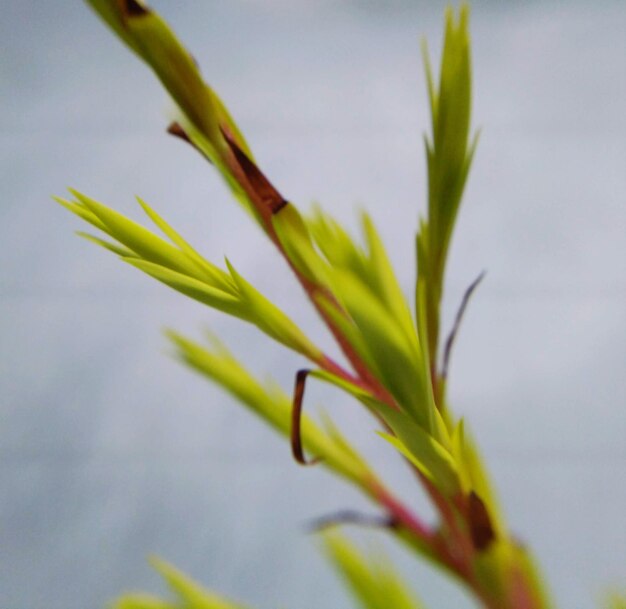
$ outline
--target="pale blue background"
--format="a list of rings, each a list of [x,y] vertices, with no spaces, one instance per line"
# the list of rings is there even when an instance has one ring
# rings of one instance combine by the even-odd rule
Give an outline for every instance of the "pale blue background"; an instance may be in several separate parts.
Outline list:
[[[171,361],[159,329],[168,324],[197,337],[205,324],[217,331],[256,372],[272,371],[287,388],[302,361],[247,328],[177,295],[72,235],[81,224],[49,200],[70,184],[138,218],[131,195],[140,194],[215,262],[226,253],[243,273],[315,333],[319,325],[271,248],[229,197],[213,171],[189,149],[163,134],[168,104],[157,83],[80,2],[3,2],[0,23],[0,154],[1,158],[0,251],[0,606],[4,609],[96,609],[124,588],[162,589],[143,559],[149,553],[159,553],[206,583],[260,608],[318,609],[348,606],[348,600],[302,527],[312,517],[352,505],[370,509],[359,497],[320,471],[303,471],[292,463],[286,446],[218,390]],[[605,586],[626,581],[626,383],[624,372],[626,349],[626,4],[590,2],[476,2],[472,19],[476,70],[475,119],[484,129],[452,253],[446,305],[448,323],[465,286],[485,267],[489,273],[468,314],[453,364],[452,396],[458,412],[468,415],[488,457],[513,526],[536,549],[562,609],[593,607]],[[378,222],[407,294],[413,289],[413,235],[425,188],[421,134],[428,120],[418,38],[425,34],[439,52],[442,2],[248,1],[228,2],[155,2],[186,41],[245,131],[267,173],[286,195],[306,208],[314,198],[354,227],[355,208],[365,206]],[[308,400],[323,404],[398,485],[410,479],[354,404],[312,383]],[[471,607],[471,603],[430,570],[397,551],[398,560],[431,607]]]

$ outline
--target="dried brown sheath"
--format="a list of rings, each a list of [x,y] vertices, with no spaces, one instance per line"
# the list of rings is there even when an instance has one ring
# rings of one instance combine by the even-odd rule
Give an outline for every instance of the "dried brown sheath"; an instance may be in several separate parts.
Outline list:
[[[320,461],[320,458],[315,458],[311,460],[307,460],[304,454],[301,435],[301,427],[302,405],[306,378],[311,371],[308,369],[303,369],[297,372],[295,384],[292,410],[291,425],[291,446],[294,459],[301,465],[313,465]]]
[[[257,196],[261,201],[273,215],[279,212],[288,203],[265,176],[257,166],[238,145],[226,128],[221,127],[221,132],[232,151],[247,180]]]
[[[480,550],[484,550],[495,540],[495,533],[488,512],[484,503],[473,490],[468,497],[468,518],[470,526],[470,531],[473,543],[476,549]]]
[[[190,144],[192,143],[189,137],[182,127],[178,122],[174,121],[167,127],[167,133],[176,137],[177,137]]]

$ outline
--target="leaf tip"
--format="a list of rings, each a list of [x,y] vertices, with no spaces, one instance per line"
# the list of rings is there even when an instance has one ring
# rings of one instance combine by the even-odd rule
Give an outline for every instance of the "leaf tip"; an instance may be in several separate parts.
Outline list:
[[[177,121],[172,121],[168,126],[166,130],[168,134],[172,135],[190,144],[192,143],[187,133],[183,128]]]

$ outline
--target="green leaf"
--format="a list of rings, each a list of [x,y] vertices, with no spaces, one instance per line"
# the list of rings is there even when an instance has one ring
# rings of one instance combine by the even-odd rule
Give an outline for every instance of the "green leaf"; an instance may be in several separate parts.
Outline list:
[[[145,594],[128,594],[119,598],[111,605],[111,609],[179,609],[178,605],[164,600],[157,597]]]
[[[220,98],[203,80],[195,60],[179,41],[166,23],[155,11],[140,0],[86,0],[105,22],[153,71],[170,95],[182,115],[176,120],[182,127],[189,141],[211,162],[215,165],[235,196],[252,215],[259,221],[258,215],[238,179],[231,171],[232,153],[221,131],[226,129],[239,148],[252,160],[253,155],[240,130]]]
[[[626,609],[626,594],[623,595],[617,592],[613,592],[608,595],[606,605],[608,609]]]
[[[368,214],[362,213],[362,226],[368,251],[357,245],[350,236],[337,221],[317,207],[308,224],[316,245],[334,269],[341,269],[350,272],[363,282],[380,301],[382,305],[390,311],[404,331],[411,335],[415,332],[409,308],[394,273],[381,240]]]
[[[250,320],[262,330],[277,341],[315,361],[319,361],[322,357],[322,353],[305,335],[292,320],[248,282],[237,272],[226,258],[226,263],[236,286],[241,303],[248,315]]]
[[[359,483],[368,479],[373,480],[375,476],[364,459],[349,442],[332,420],[327,413],[322,412],[321,416],[323,428],[329,438],[339,451],[339,452],[349,456],[354,463],[358,464],[358,479]],[[353,477],[356,481],[357,477]]]
[[[134,253],[126,248],[117,245],[108,241],[99,238],[91,234],[80,231],[76,231],[76,235],[81,237],[123,258],[131,258],[136,257]]]
[[[370,217],[363,213],[363,225],[369,251],[368,266],[375,281],[375,292],[379,294],[384,303],[408,336],[413,337],[415,333],[413,320],[408,305],[386,253],[383,243]]]
[[[313,295],[315,302],[336,327],[338,328],[341,334],[350,345],[371,372],[378,378],[382,376],[372,355],[369,347],[364,337],[352,319],[341,309],[337,305],[335,301],[330,299],[326,294],[320,292]]]
[[[280,242],[291,263],[306,278],[316,284],[327,286],[328,282],[326,264],[315,249],[307,226],[300,214],[292,204],[288,204],[280,212],[275,214],[272,218],[273,227]]]
[[[439,310],[443,291],[443,282],[448,251],[470,165],[475,149],[477,138],[469,142],[471,109],[471,66],[469,32],[469,7],[463,3],[456,18],[451,8],[447,9],[443,51],[438,85],[434,83],[427,47],[423,44],[423,54],[426,71],[432,122],[432,139],[425,138],[428,174],[428,221],[421,221],[417,242],[418,280],[423,280],[426,290],[426,332],[430,358],[430,365],[434,372],[437,367],[440,326]]]
[[[172,288],[202,303],[251,323],[276,340],[316,362],[323,360],[323,354],[287,316],[249,283],[227,262],[230,274],[206,260],[146,203],[138,198],[139,203],[147,215],[174,245],[170,244],[137,223],[76,191],[77,202],[58,201],[64,206],[126,246],[121,246],[88,234],[79,233],[85,238],[117,254],[125,261]]]
[[[460,480],[457,465],[453,456],[448,450],[405,414],[389,409],[383,415],[395,435],[383,433],[379,434],[394,446],[397,450],[411,461],[436,487],[440,489],[449,497],[454,496],[461,488]]]
[[[107,227],[90,211],[80,204],[73,201],[69,201],[60,197],[55,196],[51,197],[58,203],[77,216],[97,228],[107,233]]]
[[[290,421],[290,404],[287,400],[276,403],[268,397],[266,390],[237,360],[223,344],[211,335],[211,350],[172,331],[165,333],[176,347],[176,354],[183,361],[221,386],[278,430],[288,434]]]
[[[177,355],[182,361],[220,385],[276,430],[287,437],[291,435],[291,422],[292,400],[279,388],[273,384],[265,386],[258,382],[232,355],[218,340],[212,337],[212,351],[171,331],[167,335],[176,347]],[[347,449],[344,444],[323,431],[312,421],[308,415],[304,414],[301,420],[301,432],[305,450],[313,455],[322,459],[321,464],[331,469],[362,487],[366,487],[372,479],[372,475],[364,460],[358,456],[353,449]]]
[[[388,409],[387,405],[381,402],[361,387],[352,383],[347,380],[325,370],[316,369],[310,371],[309,376],[315,377],[321,380],[341,389],[355,398],[366,406],[371,410],[376,412],[382,409]]]
[[[151,558],[150,563],[162,577],[168,585],[175,598],[171,600],[165,600],[151,595],[135,593],[124,595],[114,602],[110,609],[244,609],[243,605],[231,601],[204,588],[185,575],[170,564],[158,558]]]
[[[205,275],[192,260],[176,247],[158,237],[146,228],[108,207],[76,191],[70,190],[80,205],[93,214],[102,224],[108,234],[147,261],[195,278],[201,281],[205,279]]]
[[[155,224],[199,269],[208,283],[217,288],[232,292],[235,288],[235,284],[230,276],[225,272],[205,259],[176,231],[142,199],[137,197],[138,202],[148,216]]]
[[[431,405],[428,401],[427,379],[424,377],[419,345],[415,334],[411,336],[405,332],[392,315],[357,277],[345,271],[335,270],[333,274],[333,290],[354,321],[363,338],[362,342],[366,347],[379,372],[379,379],[407,411],[425,428],[431,429]]]
[[[156,12],[139,0],[88,0],[89,4],[96,10],[105,21],[132,50],[149,65],[173,99],[187,117],[209,140],[216,149],[224,142],[219,130],[218,116],[211,90],[203,81],[194,59],[178,40],[165,22]]]
[[[418,609],[423,606],[389,563],[379,556],[374,560],[367,561],[354,546],[342,536],[336,533],[328,533],[324,538],[327,554],[343,578],[353,595],[360,605],[366,609]]]
[[[183,604],[181,609],[243,609],[243,605],[237,604],[227,600],[205,589],[168,563],[158,558],[152,558],[150,562],[163,578],[171,589],[179,598]]]
[[[122,258],[128,263],[161,282],[195,300],[226,313],[240,318],[249,321],[249,312],[236,297],[196,279],[151,262],[135,258]]]
[[[505,605],[510,598],[511,592],[520,582],[524,582],[524,594],[528,595],[528,607],[546,608],[554,606],[550,598],[534,561],[527,549],[514,540],[503,538],[494,540],[487,549],[477,554],[474,561],[474,569],[477,582],[484,589],[489,591],[497,606]]]

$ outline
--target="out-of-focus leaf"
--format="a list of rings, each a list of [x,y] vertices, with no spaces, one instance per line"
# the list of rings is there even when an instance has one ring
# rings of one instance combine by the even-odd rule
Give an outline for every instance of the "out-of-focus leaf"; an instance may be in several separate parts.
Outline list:
[[[393,568],[390,563],[379,556],[376,560],[366,560],[357,549],[342,536],[337,533],[330,533],[325,535],[325,546],[330,559],[343,578],[353,595],[360,605],[366,609],[419,609],[423,607],[421,603]]]
[[[492,525],[498,537],[502,537],[506,535],[505,523],[501,509],[482,459],[463,419],[461,419],[457,424],[452,434],[452,451],[459,466],[459,470],[463,484],[464,490],[467,494],[471,489],[478,495],[485,504],[488,510]]]
[[[513,549],[512,553],[513,557],[511,562],[513,572],[518,570],[527,583],[527,588],[532,598],[533,606],[550,608],[555,606],[547,587],[546,583],[534,558],[528,549],[514,541],[509,541]]]
[[[360,471],[359,474],[361,480],[365,480],[369,477],[373,479],[374,477],[368,465],[364,459],[349,442],[345,436],[334,423],[327,413],[321,412],[321,418],[323,427],[326,433],[333,443],[338,447],[341,452],[351,456],[355,463],[358,463]]]
[[[336,304],[324,293],[319,293],[314,295],[314,299],[316,303],[325,314],[330,318],[332,322],[339,330],[370,371],[379,379],[381,374],[373,357],[366,341],[359,329],[354,322],[344,311],[339,309]]]
[[[168,332],[169,337],[176,347],[178,357],[197,371],[213,380],[238,399],[253,412],[263,419],[283,435],[289,437],[291,433],[291,420],[292,402],[291,397],[287,395],[275,385],[265,386],[258,382],[232,355],[216,338],[212,339],[212,350],[208,349],[173,332]],[[371,471],[362,458],[352,449],[348,449],[330,435],[322,431],[305,413],[301,419],[301,435],[305,450],[311,454],[322,459],[321,464],[363,487],[367,485],[371,479]]]
[[[526,549],[514,540],[503,538],[498,538],[485,550],[477,554],[474,563],[475,575],[482,588],[488,590],[497,603],[505,604],[508,594],[517,587],[516,582],[524,582],[523,593],[528,600],[525,604],[530,607],[554,607],[532,557]]]
[[[202,587],[170,564],[158,558],[152,558],[150,561],[152,565],[159,573],[168,585],[173,597],[170,601],[150,595],[133,593],[124,595],[115,601],[110,609],[244,609],[243,605],[233,602]]]
[[[384,246],[372,220],[368,215],[363,213],[363,226],[369,252],[368,265],[375,280],[376,291],[395,318],[397,322],[409,336],[413,337],[415,333],[414,323],[405,297],[401,289],[385,250]]]
[[[181,609],[243,609],[243,606],[227,600],[207,590],[186,576],[180,571],[168,563],[158,558],[152,558],[150,562],[155,569],[160,573],[171,589],[179,598],[182,605]]]
[[[388,408],[388,406],[383,404],[362,388],[344,379],[325,370],[315,369],[310,371],[309,376],[315,377],[339,388],[351,395],[372,410],[377,411]]]
[[[180,609],[179,605],[175,603],[166,601],[155,596],[144,594],[127,594],[119,598],[112,604],[110,609]]]
[[[204,375],[212,379],[278,430],[286,434],[289,430],[290,420],[290,404],[288,400],[275,402],[270,399],[265,388],[245,369],[223,344],[214,337],[211,337],[211,350],[174,332],[168,332],[167,335],[176,347],[176,354],[183,361]]]
[[[308,224],[316,245],[324,255],[334,269],[340,269],[350,272],[368,287],[385,308],[389,310],[398,325],[409,335],[415,335],[414,326],[408,306],[387,256],[381,240],[370,217],[366,214],[362,213],[362,226],[367,248],[360,247],[337,221],[317,207]]]
[[[621,594],[617,592],[613,592],[608,595],[606,605],[607,609],[626,609],[626,594]]]

